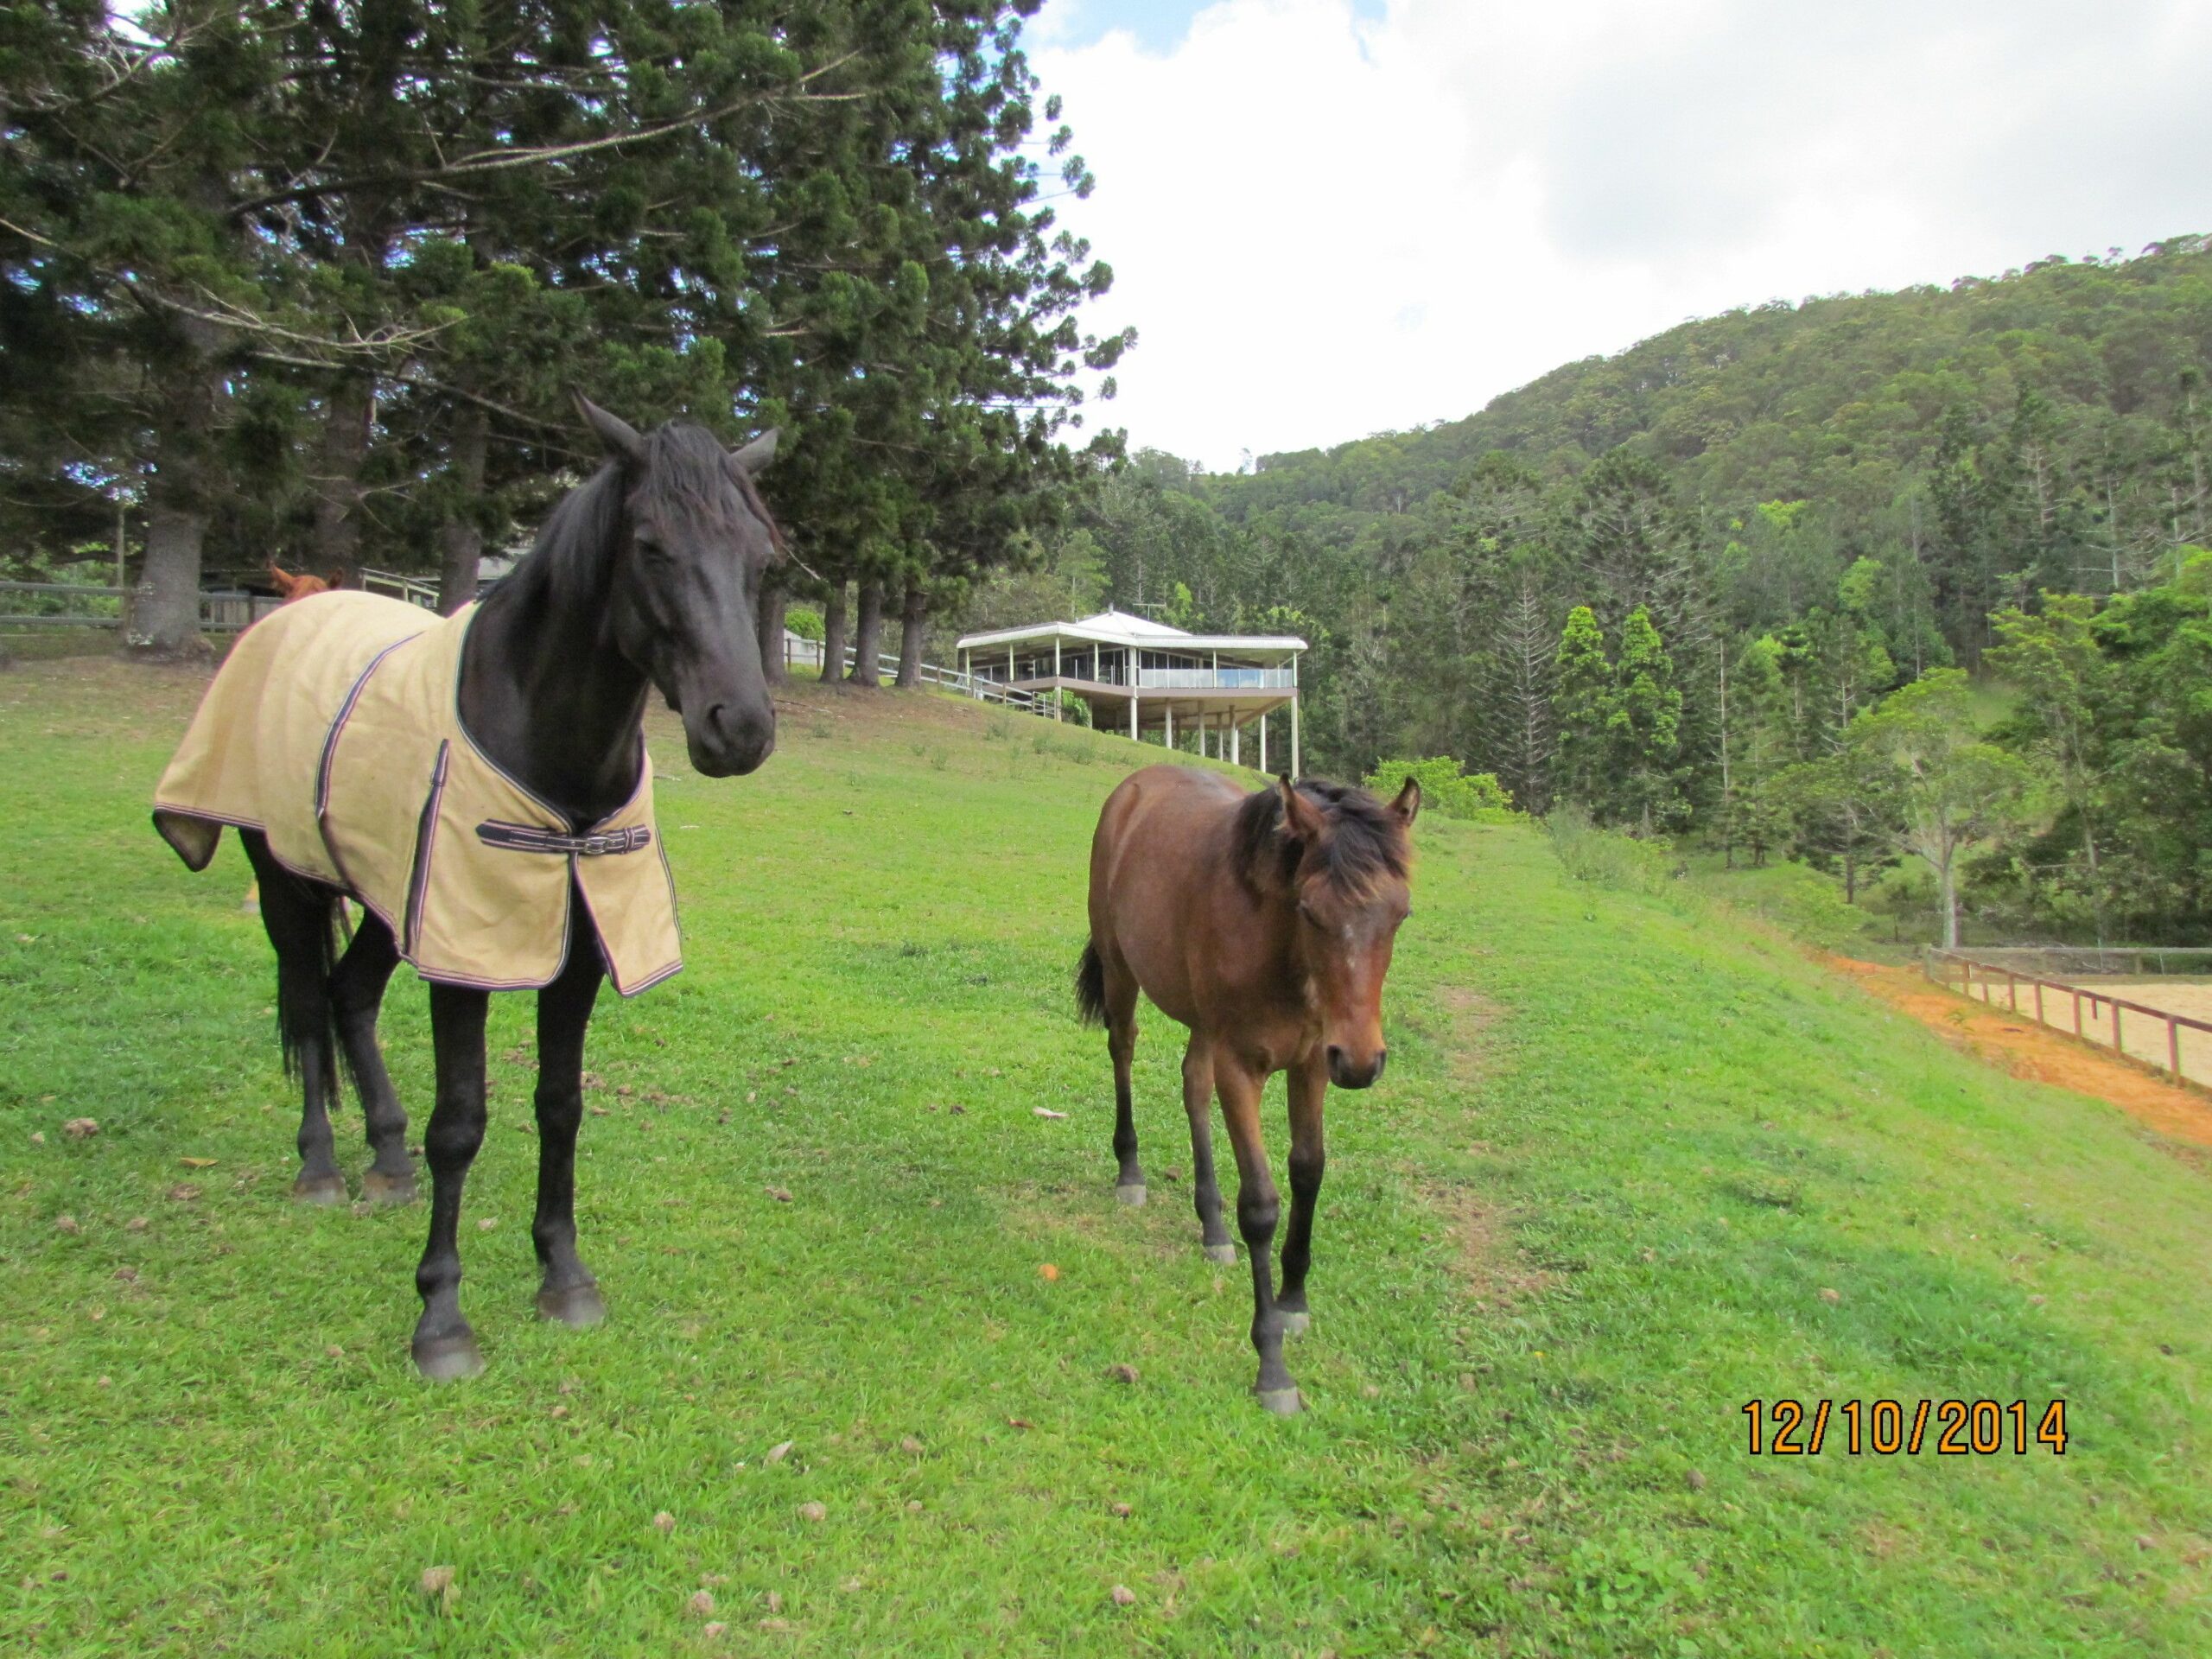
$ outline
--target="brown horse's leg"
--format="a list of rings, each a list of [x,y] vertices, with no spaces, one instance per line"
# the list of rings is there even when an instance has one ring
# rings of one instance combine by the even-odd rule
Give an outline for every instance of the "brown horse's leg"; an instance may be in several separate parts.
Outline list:
[[[331,1205],[346,1201],[346,1186],[336,1164],[329,1110],[337,1096],[337,1064],[334,1044],[331,993],[334,891],[296,876],[276,860],[261,832],[244,830],[240,836],[262,890],[261,918],[278,959],[277,1010],[280,1033],[288,1070],[296,1072],[302,1084],[302,1114],[296,1142],[302,1162],[292,1194],[304,1203]]]
[[[391,930],[372,912],[365,914],[330,981],[337,1033],[362,1107],[372,1162],[362,1180],[362,1197],[373,1202],[391,1204],[412,1202],[417,1191],[415,1173],[406,1148],[407,1119],[385,1068],[375,1035],[382,999],[399,956]]]
[[[1292,1205],[1281,1256],[1281,1287],[1275,1300],[1287,1335],[1302,1334],[1311,1325],[1306,1292],[1313,1217],[1325,1166],[1323,1110],[1328,1083],[1325,1065],[1317,1057],[1290,1067],[1287,1082],[1291,1145],[1288,1160]]]
[[[569,959],[560,978],[540,992],[537,1003],[538,1074],[535,1101],[540,1146],[537,1210],[531,1234],[543,1275],[536,1306],[542,1316],[579,1328],[594,1325],[605,1319],[605,1305],[594,1278],[576,1255],[574,1205],[575,1147],[582,1111],[581,1080],[586,1033],[603,975],[600,950],[586,926],[571,943]]]
[[[474,1376],[484,1367],[474,1335],[460,1308],[461,1261],[456,1243],[466,1176],[485,1131],[485,1029],[488,995],[484,991],[435,984],[430,988],[436,1076],[435,1102],[424,1136],[425,1154],[433,1182],[429,1240],[416,1272],[416,1285],[424,1306],[411,1342],[415,1363],[426,1379],[441,1380]]]
[[[1105,1015],[1115,1078],[1116,1117],[1113,1144],[1117,1162],[1116,1196],[1123,1204],[1140,1206],[1147,1201],[1147,1186],[1138,1157],[1138,1141],[1133,1115],[1132,1065],[1137,1034],[1135,1014],[1138,986],[1125,967],[1116,963],[1103,969]]]
[[[1216,1079],[1212,1050],[1205,1039],[1193,1033],[1183,1062],[1184,1099],[1192,1144],[1194,1205],[1202,1229],[1202,1248],[1208,1261],[1228,1265],[1235,1261],[1235,1249],[1224,1224],[1211,1145],[1211,1104]]]
[[[1255,1391],[1263,1408],[1280,1415],[1295,1414],[1301,1408],[1299,1392],[1281,1358],[1285,1328],[1272,1289],[1272,1243],[1281,1207],[1262,1138],[1259,1110],[1264,1079],[1252,1076],[1226,1053],[1215,1067],[1217,1087],[1240,1176],[1238,1210],[1240,1228],[1249,1257],[1255,1294],[1251,1338],[1261,1362]]]

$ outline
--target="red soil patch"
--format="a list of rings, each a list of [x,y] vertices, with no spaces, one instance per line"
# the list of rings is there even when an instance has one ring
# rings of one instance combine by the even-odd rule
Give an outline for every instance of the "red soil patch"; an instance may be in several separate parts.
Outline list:
[[[2017,1077],[2059,1086],[2110,1103],[2165,1135],[2200,1147],[2212,1147],[2212,1101],[2032,1021],[1960,996],[1928,981],[1916,969],[1884,965],[1824,954],[1820,960],[1942,1034],[1952,1045]]]

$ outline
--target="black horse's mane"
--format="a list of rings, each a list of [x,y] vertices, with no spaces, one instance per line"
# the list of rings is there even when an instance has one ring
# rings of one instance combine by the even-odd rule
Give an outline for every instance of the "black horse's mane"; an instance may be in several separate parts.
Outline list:
[[[1382,875],[1405,879],[1410,869],[1409,842],[1403,820],[1363,788],[1306,779],[1295,785],[1301,796],[1319,810],[1330,830],[1318,849],[1319,869],[1338,892],[1348,897],[1363,897]],[[1286,884],[1295,876],[1305,850],[1300,842],[1282,833],[1285,806],[1279,786],[1271,785],[1248,796],[1237,808],[1233,833],[1238,868],[1256,887],[1268,881]]]
[[[626,503],[626,470],[611,460],[557,503],[537,534],[531,553],[500,590],[539,591],[565,608],[596,604],[604,588],[610,555]],[[741,523],[730,509],[730,489],[765,529],[779,557],[785,552],[785,542],[748,471],[733,462],[721,441],[705,429],[689,423],[671,422],[645,435],[643,512],[660,507],[714,530],[737,531]]]

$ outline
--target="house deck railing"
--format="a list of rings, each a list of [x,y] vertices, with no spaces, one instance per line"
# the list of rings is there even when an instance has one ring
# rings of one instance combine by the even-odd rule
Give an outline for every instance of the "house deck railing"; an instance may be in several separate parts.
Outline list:
[[[1287,667],[1225,667],[1216,669],[1138,669],[1138,690],[1288,690],[1296,686],[1295,671]]]

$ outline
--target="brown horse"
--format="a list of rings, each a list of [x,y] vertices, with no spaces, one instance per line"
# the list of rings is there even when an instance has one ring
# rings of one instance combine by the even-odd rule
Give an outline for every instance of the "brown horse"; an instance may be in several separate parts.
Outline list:
[[[272,562],[267,567],[269,575],[283,602],[287,604],[314,594],[337,589],[344,585],[343,572],[334,572],[327,577],[312,575],[288,573]]]
[[[1286,1415],[1300,1410],[1300,1395],[1281,1359],[1282,1338],[1309,1325],[1306,1287],[1314,1208],[1324,1171],[1323,1107],[1328,1084],[1363,1090],[1382,1076],[1386,1058],[1379,1003],[1397,929],[1408,912],[1409,829],[1421,804],[1412,779],[1387,807],[1363,789],[1287,779],[1249,795],[1220,775],[1166,764],[1133,773],[1107,799],[1093,842],[1089,905],[1091,937],[1077,972],[1077,1002],[1086,1022],[1105,1024],[1116,1076],[1117,1196],[1139,1205],[1147,1195],[1133,1121],[1130,1083],[1138,991],[1191,1032],[1183,1065],[1184,1103],[1192,1132],[1196,1207],[1209,1260],[1234,1262],[1212,1161],[1209,1096],[1217,1092],[1239,1173],[1238,1222],[1250,1259],[1255,1304],[1250,1337],[1261,1359],[1255,1393],[1267,1409]],[[1266,1079],[1287,1070],[1292,1209],[1282,1254],[1282,1289],[1272,1289],[1269,1255],[1280,1203],[1262,1138],[1259,1106]]]

